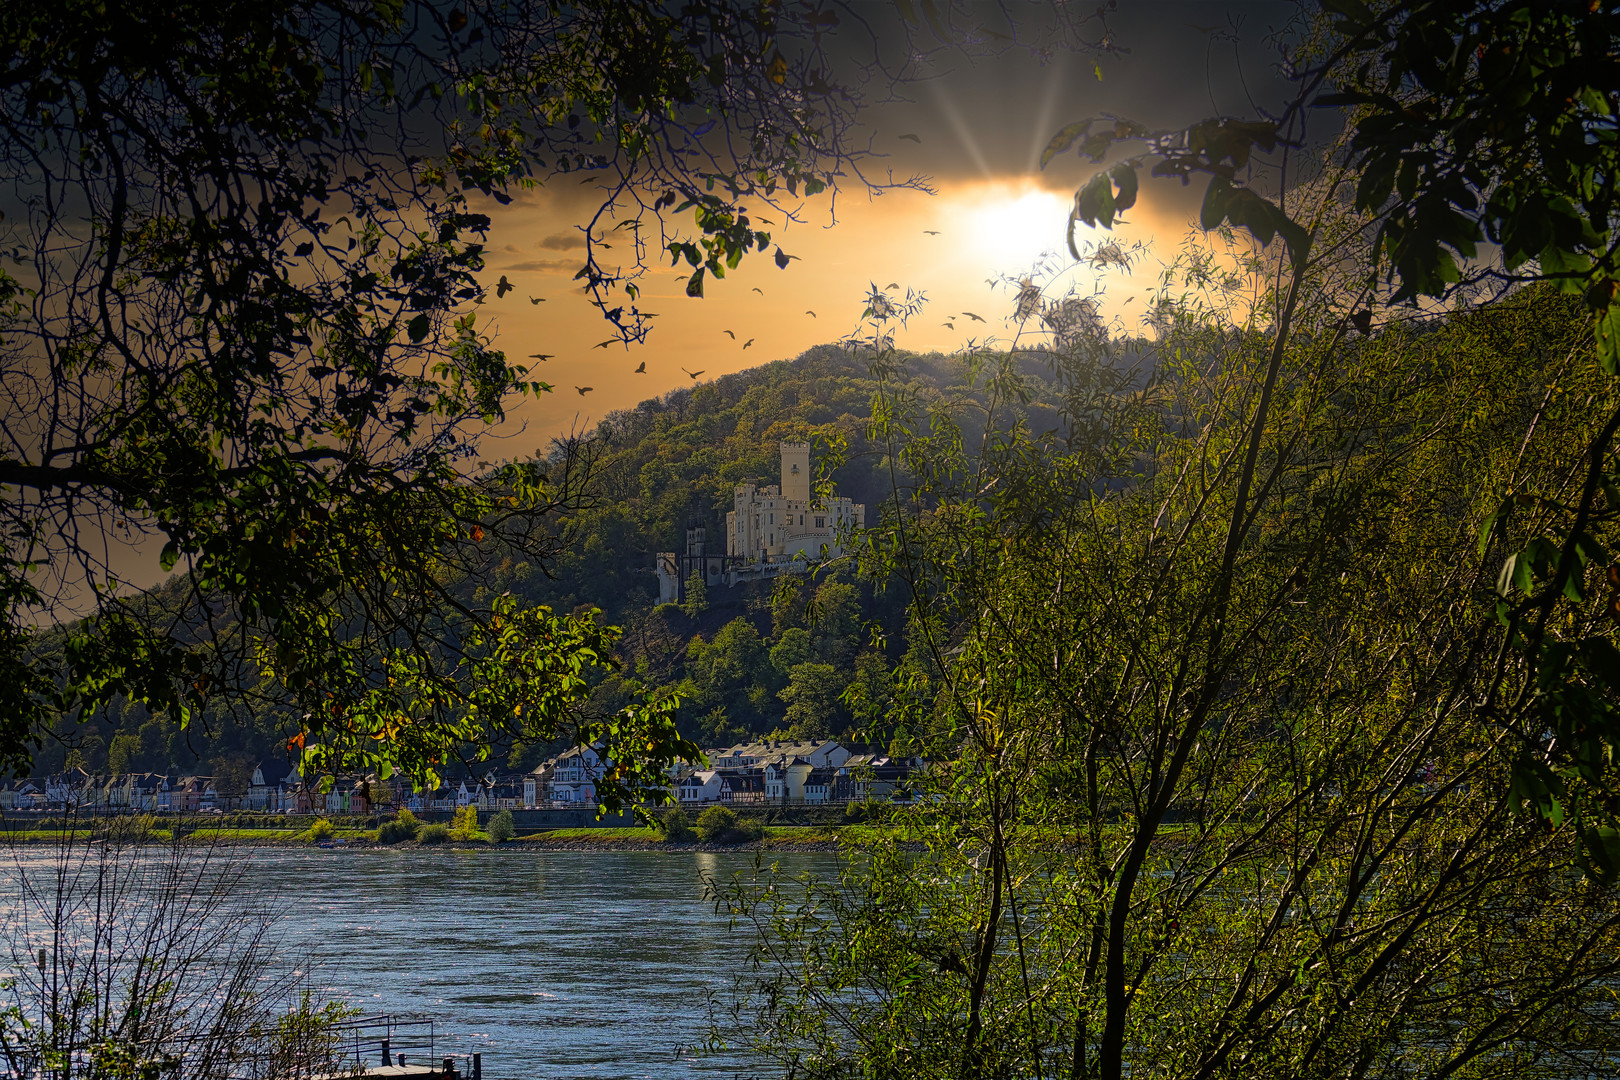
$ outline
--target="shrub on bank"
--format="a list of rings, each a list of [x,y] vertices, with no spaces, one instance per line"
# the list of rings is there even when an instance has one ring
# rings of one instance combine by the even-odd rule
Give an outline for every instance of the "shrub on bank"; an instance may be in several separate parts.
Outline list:
[[[451,839],[451,828],[442,822],[422,825],[417,834],[417,841],[423,845],[444,843]]]
[[[697,835],[685,811],[678,806],[665,809],[654,816],[655,826],[666,842],[679,843],[688,843],[695,839]]]
[[[449,834],[450,838],[459,842],[474,839],[478,832],[477,808],[472,806],[466,806],[457,810],[449,827]]]
[[[754,818],[738,818],[729,807],[711,806],[698,817],[695,832],[704,843],[741,843],[760,839],[766,834],[763,822]]]
[[[378,842],[386,844],[391,844],[416,839],[424,824],[408,809],[403,809],[393,820],[383,823],[378,830]]]
[[[306,834],[307,839],[313,842],[317,842],[331,838],[336,833],[336,828],[330,820],[325,818],[317,818],[311,825]]]
[[[510,840],[515,834],[515,823],[511,811],[503,809],[491,817],[487,825],[486,831],[491,841],[497,844]]]

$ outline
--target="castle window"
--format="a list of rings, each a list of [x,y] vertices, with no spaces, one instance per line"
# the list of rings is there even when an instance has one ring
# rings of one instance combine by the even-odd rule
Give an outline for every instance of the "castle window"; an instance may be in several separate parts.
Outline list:
[[[825,528],[825,516],[817,516],[815,519],[815,528]]]

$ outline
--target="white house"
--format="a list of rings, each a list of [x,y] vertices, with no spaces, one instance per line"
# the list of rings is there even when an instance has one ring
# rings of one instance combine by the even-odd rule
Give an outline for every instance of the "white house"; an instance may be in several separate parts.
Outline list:
[[[713,769],[691,772],[680,780],[677,785],[677,797],[679,803],[684,805],[719,802],[721,796],[722,784],[721,773]]]
[[[562,804],[595,806],[597,802],[596,785],[605,770],[604,761],[593,747],[578,747],[548,762],[552,771],[547,793],[548,801]]]
[[[766,799],[773,802],[798,803],[805,801],[804,786],[808,777],[815,767],[803,758],[793,757],[784,760],[770,760],[762,767]]]

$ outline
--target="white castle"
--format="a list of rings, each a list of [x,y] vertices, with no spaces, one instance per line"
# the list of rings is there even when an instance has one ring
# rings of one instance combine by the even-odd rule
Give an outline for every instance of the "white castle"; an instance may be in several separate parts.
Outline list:
[[[701,522],[688,523],[685,555],[665,551],[656,556],[660,604],[680,601],[686,581],[694,572],[702,575],[706,585],[727,585],[807,570],[810,562],[843,554],[841,538],[849,528],[864,525],[865,507],[847,498],[834,496],[818,507],[811,499],[810,446],[806,443],[780,443],[781,476],[779,485],[738,484],[734,490],[734,509],[726,515],[726,555],[707,554],[706,529]]]

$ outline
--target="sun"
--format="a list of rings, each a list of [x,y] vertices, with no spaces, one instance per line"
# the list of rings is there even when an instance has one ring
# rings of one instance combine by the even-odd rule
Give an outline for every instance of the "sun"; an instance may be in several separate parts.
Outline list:
[[[958,215],[966,220],[969,254],[987,275],[1019,275],[1029,271],[1045,256],[1059,257],[1065,265],[1070,261],[1066,250],[1065,231],[1072,199],[1027,182],[990,182],[976,185],[956,196],[963,204]]]

